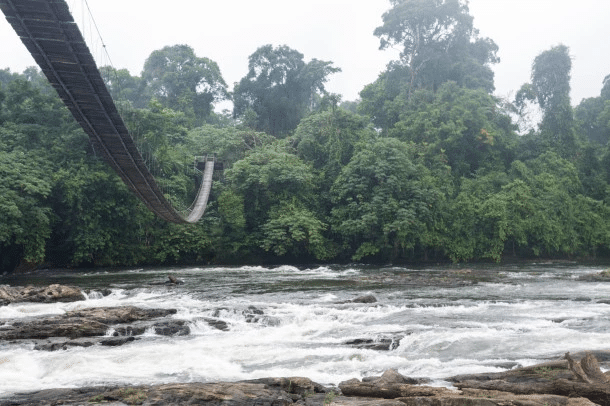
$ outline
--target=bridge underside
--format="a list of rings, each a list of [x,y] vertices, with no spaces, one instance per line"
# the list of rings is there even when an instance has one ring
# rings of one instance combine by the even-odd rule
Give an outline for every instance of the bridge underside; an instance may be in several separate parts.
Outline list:
[[[165,197],[145,165],[144,161],[116,108],[92,56],[70,12],[66,0],[0,0],[0,8],[60,97],[81,126],[89,136],[94,147],[105,159],[127,185],[146,205],[149,209],[165,220],[177,223],[196,222],[201,217],[191,216],[186,219],[176,211]],[[208,187],[208,193],[198,193],[207,199],[212,181],[202,183],[202,187]]]

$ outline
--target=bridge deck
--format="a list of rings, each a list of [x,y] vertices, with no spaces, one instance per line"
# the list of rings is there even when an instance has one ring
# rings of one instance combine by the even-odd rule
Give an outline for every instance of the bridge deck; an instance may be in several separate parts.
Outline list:
[[[201,217],[190,216],[187,220],[177,212],[165,197],[145,165],[144,161],[117,110],[91,54],[70,12],[66,0],[0,0],[0,8],[11,25],[72,114],[89,136],[94,147],[108,162],[132,191],[145,203],[148,208],[162,218],[175,223],[196,222]],[[201,188],[208,187],[208,193],[198,193],[207,199],[210,187],[203,184]]]

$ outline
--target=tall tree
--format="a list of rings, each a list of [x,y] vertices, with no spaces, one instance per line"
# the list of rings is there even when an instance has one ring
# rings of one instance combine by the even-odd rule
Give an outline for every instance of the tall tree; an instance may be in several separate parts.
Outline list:
[[[389,129],[398,119],[398,114],[416,91],[423,88],[435,92],[447,81],[454,81],[461,87],[481,89],[490,94],[494,89],[494,76],[491,65],[500,61],[496,55],[498,47],[490,38],[480,38],[478,32],[473,25],[473,18],[469,13],[467,2],[460,0],[391,0],[392,8],[383,15],[383,26],[377,27],[374,34],[380,38],[380,49],[397,48],[401,50],[399,60],[390,63],[386,71],[382,72],[376,82],[365,87],[361,93],[362,102],[359,109],[372,117],[376,126],[384,130]]]
[[[259,131],[264,131],[275,136],[281,136],[295,129],[299,122],[307,113],[311,111],[317,100],[327,93],[324,86],[329,75],[340,71],[340,69],[332,66],[332,62],[322,61],[315,59],[305,63],[303,54],[284,45],[275,48],[271,45],[266,45],[259,48],[249,57],[248,73],[234,88],[234,116],[241,118],[248,125]]]
[[[204,57],[197,57],[193,49],[187,45],[164,46],[161,50],[153,51],[145,62],[142,77],[153,96],[157,98],[164,106],[181,111],[194,120],[196,124],[202,124],[212,111],[213,104],[228,98],[227,86],[216,62]]]
[[[152,95],[151,92],[145,92],[146,83],[140,77],[131,75],[127,69],[116,69],[111,66],[104,66],[99,69],[102,74],[106,85],[110,92],[115,102],[120,108],[123,103],[128,102],[133,108],[145,108],[148,104]]]
[[[383,15],[383,25],[377,28],[374,34],[380,38],[380,49],[391,47],[401,47],[401,63],[409,69],[409,86],[412,90],[423,85],[434,90],[444,81],[453,80],[462,85],[473,88],[482,88],[489,92],[493,91],[493,73],[488,64],[499,62],[496,53],[498,48],[492,40],[478,37],[478,31],[473,26],[473,18],[469,13],[467,2],[459,0],[391,0],[392,8]]]
[[[388,133],[399,139],[430,145],[438,154],[443,150],[454,175],[471,177],[478,171],[500,170],[504,172],[512,160],[517,138],[509,118],[498,106],[495,98],[481,90],[474,90],[460,87],[454,82],[449,82],[442,85],[436,93],[422,89],[415,93],[400,115],[401,119]]]
[[[573,112],[570,102],[570,78],[572,63],[568,47],[564,45],[559,45],[539,54],[533,61],[531,76],[531,84],[524,84],[516,96],[516,105],[523,105],[526,100],[535,100],[540,107],[543,115],[540,127],[540,135],[546,147],[555,149],[563,156],[574,155],[576,148],[576,141]]]

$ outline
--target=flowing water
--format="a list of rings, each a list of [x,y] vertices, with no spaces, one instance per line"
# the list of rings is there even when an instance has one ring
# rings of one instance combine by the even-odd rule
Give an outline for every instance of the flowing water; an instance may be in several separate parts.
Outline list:
[[[496,266],[487,269],[498,276],[494,281],[459,287],[415,286],[395,283],[393,278],[408,275],[432,279],[441,269],[375,268],[367,266],[273,267],[229,267],[167,268],[91,271],[49,271],[1,280],[0,283],[21,284],[67,283],[92,290],[86,301],[54,304],[12,304],[0,308],[0,323],[10,319],[59,314],[82,307],[131,305],[149,308],[174,308],[179,311],[172,318],[187,320],[192,334],[178,337],[160,336],[148,331],[137,340],[119,347],[91,346],[51,352],[33,350],[33,344],[0,343],[0,393],[49,388],[85,386],[118,383],[145,384],[149,383],[231,381],[276,376],[304,376],[323,384],[337,384],[342,380],[377,375],[392,367],[407,376],[432,378],[437,385],[450,385],[442,379],[459,374],[503,371],[518,366],[525,366],[559,356],[568,351],[609,349],[610,343],[610,283],[581,281],[580,276],[599,272],[607,267],[575,264],[529,264]],[[357,339],[378,341],[393,340],[389,351],[358,348],[345,343]],[[186,283],[176,286],[155,286],[150,283],[164,281],[170,272]],[[379,300],[373,304],[341,303],[369,293]],[[229,331],[218,330],[206,322],[204,318],[225,321]],[[110,288],[112,293],[104,297],[95,289]],[[385,281],[377,276],[383,272],[391,277]]]

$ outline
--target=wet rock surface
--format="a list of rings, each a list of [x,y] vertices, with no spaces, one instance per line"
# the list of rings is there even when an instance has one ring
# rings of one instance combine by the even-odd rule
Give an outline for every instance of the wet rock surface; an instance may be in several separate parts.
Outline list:
[[[515,381],[525,386],[540,383],[539,374],[549,374],[542,379],[566,383],[548,386],[550,392],[519,392],[486,388],[477,388],[461,385],[458,390],[439,387],[425,386],[426,379],[406,377],[394,370],[389,370],[376,377],[369,377],[363,381],[353,379],[339,383],[339,390],[325,387],[304,377],[266,378],[230,383],[180,383],[144,386],[106,386],[71,389],[44,390],[28,393],[13,394],[0,399],[2,405],[77,405],[99,403],[113,405],[188,405],[192,404],[238,406],[268,405],[273,406],[301,405],[306,406],[402,406],[406,405],[453,406],[464,405],[487,406],[573,406],[610,405],[610,390],[607,377],[601,373],[592,354],[587,354],[578,361],[559,361],[497,374],[486,374],[467,376],[471,381],[489,383],[520,377]],[[572,372],[571,378],[560,377],[553,371]],[[581,386],[588,386],[588,391],[580,390]],[[578,378],[579,371],[584,371],[582,377]],[[588,379],[594,380],[587,383],[581,381]],[[572,391],[565,392],[569,385]]]
[[[210,325],[210,326],[222,331],[226,331],[230,330],[228,325],[225,321],[217,319],[209,318],[203,318],[204,321]]]
[[[30,302],[44,303],[61,302],[69,302],[85,300],[85,297],[79,288],[57,284],[54,284],[44,287],[24,286],[26,287],[2,285],[0,287],[0,305],[7,305],[11,303]]]
[[[395,349],[399,346],[402,336],[395,336],[393,337],[382,337],[374,339],[368,338],[361,338],[349,340],[343,343],[346,345],[359,349],[365,349],[381,351],[390,351]]]
[[[508,392],[518,395],[551,395],[575,398],[585,398],[596,404],[605,405],[610,405],[610,381],[607,375],[602,372],[594,352],[572,354],[566,353],[564,359],[523,368],[519,368],[501,373],[495,373],[456,376],[448,379],[459,389],[480,390]],[[607,357],[607,351],[598,353]],[[564,404],[555,402],[550,404]]]
[[[415,272],[403,273],[383,272],[376,274],[358,278],[355,282],[368,283],[391,284],[400,286],[411,287],[436,286],[440,288],[455,287],[459,287],[475,285],[480,282],[496,282],[505,281],[503,276],[495,270],[475,269],[452,269],[448,270],[443,270],[433,273],[428,272],[426,273]]]
[[[103,307],[82,309],[66,312],[64,315],[13,320],[7,320],[0,328],[0,339],[15,343],[34,343],[34,349],[52,351],[74,347],[86,347],[97,344],[108,346],[116,346],[125,344],[135,340],[134,336],[143,334],[147,328],[152,328],[158,335],[189,335],[190,329],[183,320],[169,320],[155,321],[177,313],[175,309],[145,309],[132,306],[123,306],[119,307]],[[111,326],[115,329],[112,337],[104,337]]]
[[[593,273],[579,276],[578,280],[582,281],[593,282],[610,282],[610,269],[607,269],[597,273]]]
[[[184,320],[173,320],[169,321],[165,321],[152,324],[156,335],[171,336],[184,336],[190,334],[190,326],[186,325]]]
[[[164,285],[169,286],[176,285],[180,285],[184,284],[184,281],[180,279],[173,275],[168,275],[167,280],[163,282],[153,282],[149,284],[152,285]]]

